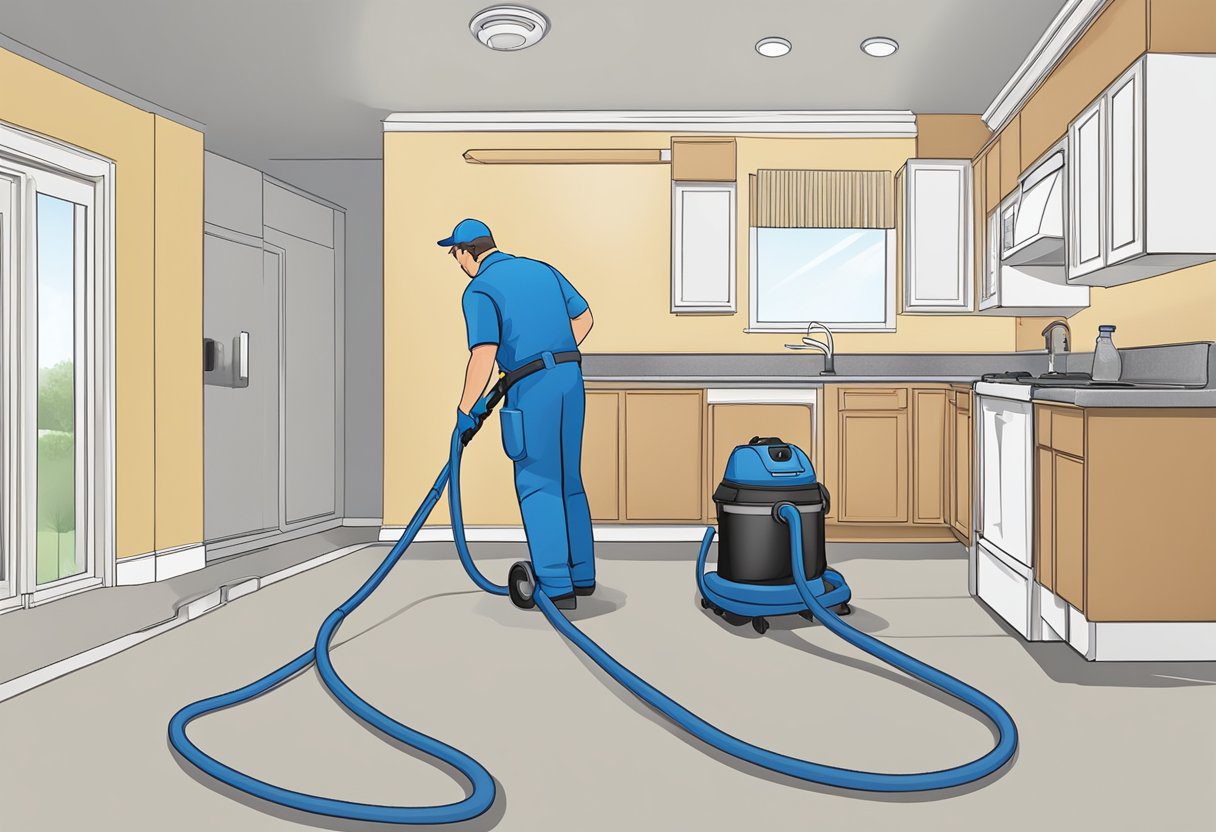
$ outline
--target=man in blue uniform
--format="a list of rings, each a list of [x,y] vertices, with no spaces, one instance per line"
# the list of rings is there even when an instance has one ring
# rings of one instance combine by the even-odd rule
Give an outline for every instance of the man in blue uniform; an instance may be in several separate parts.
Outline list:
[[[595,589],[595,567],[590,513],[581,475],[581,456],[584,415],[584,388],[577,348],[594,325],[589,305],[562,274],[548,264],[498,251],[489,228],[479,220],[465,219],[456,226],[451,235],[437,244],[448,249],[471,280],[462,298],[470,354],[456,426],[462,432],[478,423],[485,414],[473,411],[492,377],[495,361],[503,372],[519,378],[510,388],[500,416],[504,449],[514,463],[516,488],[533,568],[541,588],[559,609],[575,609],[577,595],[590,595]]]

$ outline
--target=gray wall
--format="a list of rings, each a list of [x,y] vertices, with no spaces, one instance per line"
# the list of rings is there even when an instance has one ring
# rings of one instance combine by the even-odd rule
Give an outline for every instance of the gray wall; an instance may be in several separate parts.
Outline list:
[[[268,161],[267,172],[346,208],[345,387],[345,516],[356,518],[382,518],[383,490],[383,263],[383,165],[378,160]]]

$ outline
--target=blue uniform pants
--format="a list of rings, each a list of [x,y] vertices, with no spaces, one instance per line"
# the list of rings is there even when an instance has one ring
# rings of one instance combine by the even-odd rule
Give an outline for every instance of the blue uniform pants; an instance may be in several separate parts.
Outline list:
[[[514,462],[515,483],[533,568],[542,589],[551,597],[572,593],[572,585],[591,586],[595,581],[595,565],[590,513],[581,475],[581,456],[585,406],[582,374],[578,363],[566,363],[548,367],[522,379],[508,391],[507,406],[501,413],[504,448]]]

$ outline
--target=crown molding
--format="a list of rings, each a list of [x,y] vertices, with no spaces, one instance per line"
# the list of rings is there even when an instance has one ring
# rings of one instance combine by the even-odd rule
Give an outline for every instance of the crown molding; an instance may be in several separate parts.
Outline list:
[[[997,133],[1010,120],[1074,45],[1107,5],[1108,0],[1068,0],[1018,69],[993,100],[981,117],[992,132]]]
[[[841,110],[837,111],[559,111],[537,112],[404,112],[391,114],[383,122],[384,132],[656,132],[812,134],[839,137],[890,137],[909,138],[917,135],[915,114],[906,110]]]

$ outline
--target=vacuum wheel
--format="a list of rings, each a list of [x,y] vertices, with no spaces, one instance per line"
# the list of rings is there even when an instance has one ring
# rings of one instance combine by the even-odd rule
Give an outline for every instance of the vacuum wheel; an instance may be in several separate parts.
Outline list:
[[[728,611],[724,611],[722,616],[727,623],[733,626],[739,627],[749,622],[749,618],[745,616],[739,615]]]
[[[704,609],[710,608],[711,604],[709,600],[702,596],[700,600],[701,607]]]
[[[846,601],[836,605],[835,611],[838,616],[848,616],[851,612],[851,608]]]
[[[514,605],[525,610],[535,608],[535,595],[536,581],[530,563],[526,561],[517,561],[510,567],[508,579],[508,588],[509,596]]]
[[[809,610],[799,611],[798,615],[804,619],[809,622],[814,622],[815,618],[813,613]]]
[[[766,618],[762,617],[757,617],[752,619],[752,624],[753,628],[758,634],[763,635],[768,631],[770,625]]]

